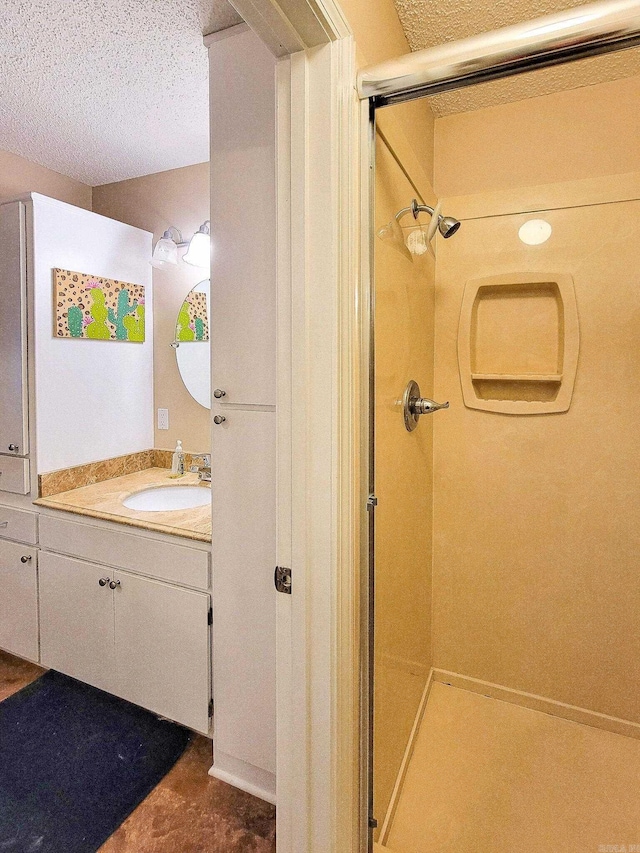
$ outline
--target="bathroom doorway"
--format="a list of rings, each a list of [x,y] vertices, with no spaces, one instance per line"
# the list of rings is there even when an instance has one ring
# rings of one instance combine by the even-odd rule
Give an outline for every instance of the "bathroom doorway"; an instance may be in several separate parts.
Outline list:
[[[373,351],[372,355],[371,462],[375,524],[369,585],[371,628],[371,822],[373,844],[394,853],[431,853],[461,849],[592,850],[633,849],[640,819],[636,793],[640,772],[639,646],[634,614],[640,591],[637,575],[640,446],[633,414],[638,393],[640,320],[639,237],[640,191],[638,56],[631,50],[382,107],[375,112],[375,203],[371,211]]]

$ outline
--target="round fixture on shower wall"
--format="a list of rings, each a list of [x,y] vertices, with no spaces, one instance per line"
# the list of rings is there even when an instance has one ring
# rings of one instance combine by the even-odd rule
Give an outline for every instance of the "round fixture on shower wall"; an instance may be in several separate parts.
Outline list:
[[[540,219],[532,219],[524,223],[520,228],[518,233],[521,241],[526,244],[531,246],[540,245],[547,241],[550,237],[552,233],[552,227],[547,221]]]

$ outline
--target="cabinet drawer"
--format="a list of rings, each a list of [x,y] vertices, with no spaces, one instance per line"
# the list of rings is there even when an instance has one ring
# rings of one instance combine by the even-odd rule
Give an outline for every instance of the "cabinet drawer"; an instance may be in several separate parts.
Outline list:
[[[0,538],[4,539],[8,539],[33,545],[37,544],[38,538],[37,532],[38,524],[38,517],[37,513],[17,509],[0,505]]]
[[[100,528],[87,524],[41,515],[40,520],[40,546],[45,549],[89,560],[100,564],[139,572],[156,578],[205,590],[209,589],[209,552],[203,551],[128,533]]]
[[[38,661],[38,650],[37,549],[12,542],[0,541],[0,648],[24,658],[34,661]]]
[[[28,494],[30,490],[29,473],[29,461],[18,457],[13,457],[0,455],[0,491],[3,491],[20,494]]]

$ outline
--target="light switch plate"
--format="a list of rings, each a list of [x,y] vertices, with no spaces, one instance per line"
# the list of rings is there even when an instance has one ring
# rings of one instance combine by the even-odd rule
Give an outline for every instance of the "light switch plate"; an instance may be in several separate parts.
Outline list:
[[[158,430],[169,430],[169,410],[165,408],[158,408],[157,413],[157,426]]]

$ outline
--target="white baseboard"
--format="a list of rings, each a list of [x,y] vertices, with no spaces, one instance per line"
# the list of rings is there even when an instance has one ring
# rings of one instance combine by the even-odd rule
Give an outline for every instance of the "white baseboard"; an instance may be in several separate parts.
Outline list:
[[[433,669],[431,675],[433,681],[446,684],[507,702],[568,720],[640,740],[640,724],[543,697],[440,669]]]
[[[216,750],[214,757],[214,763],[209,771],[209,775],[276,806],[276,778],[273,774]]]
[[[433,668],[429,673],[406,748],[382,826],[379,838],[379,845],[385,845],[393,820],[406,773],[413,751],[416,738],[419,731],[433,681]]]

